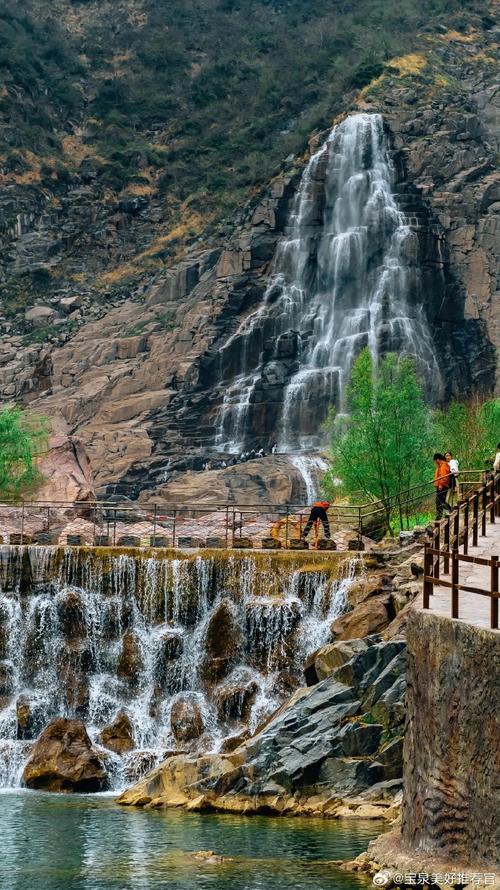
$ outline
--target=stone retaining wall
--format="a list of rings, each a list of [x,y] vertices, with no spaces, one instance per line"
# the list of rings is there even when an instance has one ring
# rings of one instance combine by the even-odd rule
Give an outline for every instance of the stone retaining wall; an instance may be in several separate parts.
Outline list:
[[[462,863],[483,861],[489,865],[500,863],[500,634],[422,611],[413,611],[408,624],[407,725],[404,749],[404,795],[402,815],[402,839],[408,847]]]

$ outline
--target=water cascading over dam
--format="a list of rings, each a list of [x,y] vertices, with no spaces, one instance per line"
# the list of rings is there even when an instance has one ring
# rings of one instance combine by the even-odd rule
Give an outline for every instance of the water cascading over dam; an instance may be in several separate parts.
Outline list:
[[[216,447],[231,452],[277,441],[281,452],[304,453],[324,445],[322,426],[331,405],[343,411],[346,386],[355,357],[367,346],[375,362],[388,351],[412,356],[431,398],[439,394],[440,373],[426,317],[418,264],[418,239],[395,202],[395,171],[380,114],[355,114],[334,127],[326,141],[309,159],[296,195],[286,233],[278,247],[264,301],[242,324],[220,352],[220,379],[224,386]]]
[[[329,639],[331,621],[346,609],[346,595],[354,574],[354,564],[340,555],[325,568],[320,555],[309,555],[306,566],[295,556],[208,554],[161,557],[54,547],[4,547],[0,547],[0,787],[18,787],[31,744],[51,719],[61,716],[83,720],[94,743],[102,750],[112,787],[123,787],[164,757],[167,750],[217,750],[226,738],[253,729],[303,682],[304,657]],[[134,744],[123,756],[104,748],[100,732],[122,712],[130,722]]]

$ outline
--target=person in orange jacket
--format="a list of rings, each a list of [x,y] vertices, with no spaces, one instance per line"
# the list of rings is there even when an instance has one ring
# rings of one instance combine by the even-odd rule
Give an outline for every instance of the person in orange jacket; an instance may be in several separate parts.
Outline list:
[[[313,505],[307,522],[301,537],[303,541],[305,541],[312,527],[315,522],[321,521],[324,529],[325,537],[328,541],[331,537],[330,529],[327,511],[330,506],[330,502],[326,501],[316,501]]]
[[[436,489],[436,520],[442,519],[443,511],[450,513],[452,509],[447,502],[447,498],[451,483],[451,472],[450,467],[443,454],[439,453],[435,453],[433,459],[436,465],[434,477],[434,485]]]

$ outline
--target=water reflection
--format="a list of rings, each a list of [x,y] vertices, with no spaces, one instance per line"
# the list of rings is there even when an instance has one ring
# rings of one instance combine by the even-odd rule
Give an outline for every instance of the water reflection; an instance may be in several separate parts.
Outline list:
[[[119,808],[112,798],[55,796],[28,792],[1,794],[0,833],[2,840],[2,858],[0,864],[0,890],[112,890],[245,890],[352,890],[367,885],[361,877],[338,872],[327,860],[354,858],[381,828],[373,823],[338,823],[332,821],[190,814],[179,811],[149,811]],[[193,859],[190,853],[199,850],[212,850],[226,858],[221,863],[211,864]]]

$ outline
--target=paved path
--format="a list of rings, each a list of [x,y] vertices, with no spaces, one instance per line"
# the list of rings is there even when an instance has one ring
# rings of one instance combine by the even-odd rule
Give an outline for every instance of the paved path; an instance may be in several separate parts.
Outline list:
[[[490,629],[490,598],[477,594],[459,591],[459,620]],[[495,525],[487,524],[486,529],[487,533],[485,537],[479,537],[478,547],[473,547],[469,541],[468,555],[484,558],[489,558],[492,554],[500,556],[500,519],[497,519]],[[459,583],[484,589],[490,589],[490,567],[459,562]],[[435,586],[433,594],[430,599],[430,611],[443,615],[451,618],[451,588]],[[443,567],[441,561],[441,577],[447,581],[451,581],[451,576],[443,574]]]

